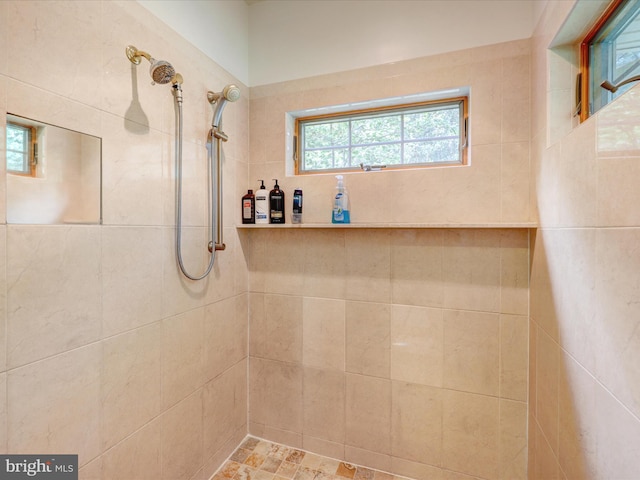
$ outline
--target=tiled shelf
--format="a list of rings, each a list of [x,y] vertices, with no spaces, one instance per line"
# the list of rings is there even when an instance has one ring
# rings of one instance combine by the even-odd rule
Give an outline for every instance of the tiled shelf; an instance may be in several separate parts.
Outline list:
[[[235,228],[253,230],[268,229],[536,229],[539,225],[534,222],[513,222],[511,223],[367,223],[333,224],[313,223],[293,224],[289,223],[283,224],[238,224]]]

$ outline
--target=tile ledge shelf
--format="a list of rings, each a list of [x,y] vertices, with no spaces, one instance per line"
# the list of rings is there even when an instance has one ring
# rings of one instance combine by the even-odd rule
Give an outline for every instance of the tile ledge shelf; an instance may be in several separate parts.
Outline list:
[[[510,223],[361,223],[339,224],[320,223],[284,224],[237,224],[235,228],[240,229],[256,230],[263,229],[332,229],[534,229],[538,228],[537,222],[512,222]]]

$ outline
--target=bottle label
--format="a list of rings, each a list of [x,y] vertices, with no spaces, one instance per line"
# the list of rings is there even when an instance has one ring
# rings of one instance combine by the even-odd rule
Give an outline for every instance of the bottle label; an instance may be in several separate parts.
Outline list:
[[[340,221],[344,220],[342,200],[343,194],[339,193],[335,196],[333,212],[333,217],[334,221]]]
[[[252,209],[252,203],[250,199],[247,199],[243,201],[243,218],[247,220],[251,219]]]

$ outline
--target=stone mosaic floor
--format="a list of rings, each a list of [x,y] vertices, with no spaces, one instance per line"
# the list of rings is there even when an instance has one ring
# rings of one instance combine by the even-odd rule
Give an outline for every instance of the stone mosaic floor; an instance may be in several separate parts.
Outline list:
[[[383,472],[342,462],[338,460],[306,452],[293,448],[255,438],[249,437],[239,446],[229,459],[219,470],[212,480],[409,480]]]

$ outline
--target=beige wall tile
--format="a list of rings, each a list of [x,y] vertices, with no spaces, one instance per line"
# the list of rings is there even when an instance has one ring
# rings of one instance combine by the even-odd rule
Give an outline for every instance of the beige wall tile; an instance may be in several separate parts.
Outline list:
[[[598,478],[596,467],[597,439],[596,433],[597,429],[592,422],[603,414],[597,410],[596,400],[598,387],[594,378],[567,354],[562,356],[562,363],[559,372],[559,430],[558,461],[562,470],[568,479],[575,478]]]
[[[102,480],[102,457],[98,457],[82,467],[79,468],[78,471],[79,480]]]
[[[503,230],[500,242],[501,269],[500,278],[500,312],[505,313],[529,315],[529,243],[528,232],[523,230]]]
[[[228,298],[238,293],[235,288],[237,275],[235,271],[237,251],[238,248],[236,242],[235,227],[224,226],[223,242],[226,246],[225,251],[218,251],[215,258],[211,273],[203,281],[205,284],[205,294],[202,302],[206,304],[216,302],[223,299]],[[202,228],[206,236],[204,240],[195,247],[203,253],[205,260],[203,265],[208,265],[210,257],[206,245],[208,245],[208,235],[207,228]],[[197,272],[200,274],[206,270],[204,266]],[[200,282],[191,282],[194,283],[202,283]]]
[[[598,187],[597,220],[597,225],[614,227],[623,226],[640,226],[640,218],[637,209],[629,207],[640,203],[640,194],[636,187],[636,181],[640,176],[640,163],[637,157],[622,157],[618,158],[597,158],[597,183]]]
[[[323,297],[341,299],[345,299],[346,283],[346,271],[347,273],[344,233],[338,230],[328,231],[304,231],[301,239],[304,243],[304,276],[302,280],[303,293],[307,296]],[[296,289],[299,293],[299,284]]]
[[[176,230],[172,227],[163,228],[163,276],[162,311],[163,318],[172,316],[204,306],[208,283],[200,281],[190,281],[181,273],[176,260]],[[183,263],[188,272],[199,275],[206,270],[207,260],[203,247],[207,242],[207,229],[202,227],[182,228],[182,253]]]
[[[390,279],[391,259],[391,235],[389,231],[371,230],[364,231],[349,231],[345,236],[345,252],[347,268],[346,298],[350,300],[385,302],[389,302],[391,298],[391,283]]]
[[[362,302],[354,302],[348,301],[346,305],[346,371],[385,378],[390,378],[390,325],[391,311],[390,306],[386,304]]]
[[[531,58],[528,54],[515,57],[505,58],[502,65],[502,83],[503,87],[502,98],[502,142],[528,142],[530,137],[530,113],[531,75],[530,68]]]
[[[134,478],[142,480],[153,480],[161,478],[161,437],[161,422],[156,420],[150,423],[110,449],[101,457],[101,477],[96,477],[105,480],[123,478]]]
[[[170,140],[157,131],[149,130],[145,136],[136,133],[137,124],[125,120],[124,125],[121,117],[104,113],[102,117],[103,130],[102,163],[102,184],[103,222],[107,225],[163,225],[162,174],[163,144]],[[139,184],[144,181],[145,189],[140,189]],[[146,155],[140,155],[139,151],[145,151]],[[136,204],[136,209],[130,206]]]
[[[161,455],[162,479],[169,480],[191,479],[203,463],[203,409],[202,390],[200,389],[175,405],[160,417],[161,427]]]
[[[7,436],[8,432],[7,425],[8,420],[7,415],[7,373],[1,373],[0,376],[0,451],[8,452],[7,443]]]
[[[596,300],[595,317],[596,330],[593,343],[596,359],[595,376],[623,403],[637,416],[640,416],[640,286],[637,275],[640,270],[640,251],[638,247],[640,240],[640,229],[601,229],[596,232],[596,268],[595,278]]]
[[[402,476],[419,480],[444,480],[444,472],[441,468],[410,461],[403,458],[393,457],[391,458],[392,465],[390,470]]]
[[[100,306],[100,231],[99,227],[33,226],[10,226],[7,231],[7,306],[8,310],[7,325],[8,367],[14,367],[92,342],[100,338],[102,325]]]
[[[477,145],[497,144],[501,142],[502,132],[502,102],[503,88],[495,81],[494,72],[503,72],[503,62],[500,58],[492,61],[479,62],[472,65],[470,74],[473,79],[474,101],[473,114],[470,118],[470,129],[472,133],[472,146]]]
[[[640,421],[633,415],[616,399],[605,389],[598,386],[595,391],[596,397],[596,408],[601,414],[596,417],[595,421],[597,452],[597,478],[632,478],[637,475],[640,464],[637,455],[637,446],[640,441]]]
[[[497,478],[499,470],[499,402],[497,398],[448,390],[443,390],[443,468],[487,478]]]
[[[307,451],[316,453],[317,454],[340,460],[345,460],[345,455],[344,453],[345,447],[344,443],[335,443],[313,437],[305,434],[303,437],[303,443],[302,448]]]
[[[107,337],[162,319],[162,231],[158,228],[144,228],[104,227],[102,231],[102,292],[103,337]]]
[[[288,230],[283,232],[276,229],[271,229],[263,231],[252,231],[251,242],[252,244],[250,286],[252,290],[267,293],[300,295],[304,277],[305,251],[301,232]],[[254,275],[258,276],[257,280],[252,279]]]
[[[343,372],[345,368],[345,302],[341,300],[336,300],[304,297],[303,302],[303,362],[305,366],[333,369]]]
[[[531,217],[530,210],[530,181],[528,173],[530,168],[529,153],[529,141],[515,143],[503,144],[501,155],[501,221],[506,222],[511,220],[518,221]],[[520,121],[507,124],[517,126],[513,134],[518,136],[517,129],[523,122],[528,128],[528,118]],[[521,105],[517,102],[512,106],[517,109],[521,109]]]
[[[249,346],[251,355],[259,357],[295,363],[301,363],[303,350],[302,344],[303,326],[303,298],[296,296],[250,294],[250,329]]]
[[[7,72],[11,77],[33,79],[33,84],[39,87],[56,93],[64,97],[70,97],[85,104],[100,107],[100,91],[103,75],[101,60],[101,37],[95,33],[100,31],[101,23],[101,7],[100,3],[79,4],[67,6],[59,2],[48,2],[44,4],[32,3],[26,5],[10,4],[8,11],[8,40],[9,40]],[[74,75],[69,75],[68,66],[75,63],[76,54],[87,59],[75,68]],[[39,34],[30,36],[21,33],[29,29],[33,21],[39,27]],[[83,38],[82,45],[78,45],[77,38]],[[56,22],[46,21],[50,18],[57,18]]]
[[[444,310],[444,361],[443,386],[447,388],[490,395],[499,395],[499,348],[500,318],[498,314],[449,310]]]
[[[361,465],[387,472],[391,470],[391,458],[389,455],[373,452],[368,450],[355,447],[349,445],[345,445],[345,458],[347,462],[354,464]]]
[[[351,374],[346,374],[346,444],[357,448],[387,455],[391,454],[391,443],[390,439],[391,425],[391,382],[387,380]]]
[[[392,302],[396,304],[403,304],[429,306],[442,306],[444,297],[443,276],[443,230],[401,230],[392,232],[391,242],[391,262]]]
[[[190,395],[203,384],[204,375],[203,356],[204,321],[204,309],[200,308],[177,316],[164,319],[162,323],[162,405],[164,410]]]
[[[161,382],[162,378],[161,363],[162,332],[160,323],[156,323],[106,340],[103,345],[101,399],[102,407],[102,449],[106,450],[157,416],[161,410]]]
[[[301,433],[285,429],[276,428],[269,425],[264,426],[263,434],[264,438],[272,439],[274,442],[283,444],[294,448],[301,449],[303,448],[303,436]]]
[[[500,222],[501,193],[499,188],[500,180],[501,148],[499,144],[489,145],[472,145],[472,157],[469,165],[443,170],[442,180],[445,186],[444,198],[453,199],[442,203],[442,216],[445,223],[465,223]],[[476,136],[471,132],[471,143]]]
[[[500,315],[500,397],[527,402],[528,394],[528,368],[529,356],[528,351],[529,333],[528,316]]]
[[[7,428],[8,453],[71,453],[79,455],[79,467],[100,454],[101,440],[100,415],[100,388],[102,347],[98,342],[94,344],[12,370],[7,375],[7,390],[8,426]]]
[[[535,417],[537,414],[536,402],[537,388],[537,378],[536,374],[537,368],[537,326],[531,318],[529,321],[529,333],[528,356],[528,399],[527,397],[529,411],[529,415]],[[529,429],[530,433],[533,430]]]
[[[458,309],[494,312],[499,311],[500,305],[500,277],[501,273],[500,250],[500,232],[485,230],[446,230],[444,238],[443,270],[444,284],[444,307]]]
[[[555,456],[557,452],[558,442],[558,393],[559,371],[558,373],[560,353],[558,345],[542,330],[538,328],[538,335],[536,341],[536,351],[537,355],[536,362],[536,406],[537,420],[546,438],[545,441],[549,446]]]
[[[552,240],[551,234],[554,230],[538,230],[532,243],[531,258],[531,271],[530,292],[531,310],[530,315],[532,319],[554,338],[558,338],[558,326],[556,308],[556,299],[552,287],[549,256],[555,255],[551,244]]]
[[[205,380],[212,379],[236,363],[247,357],[248,320],[245,305],[246,299],[244,295],[228,298],[207,306],[205,310],[204,325],[204,368]]]
[[[441,309],[393,305],[391,315],[391,379],[433,386],[441,387],[443,382],[444,342],[444,334],[443,313]]]
[[[322,370],[305,367],[303,379],[303,427],[304,439],[308,436],[344,445],[345,437],[345,375],[342,371]]]
[[[294,432],[302,433],[302,385],[303,375],[301,366],[288,364],[251,357],[249,367],[249,417],[251,422]],[[251,433],[256,434],[252,428]]]
[[[500,406],[499,429],[500,439],[499,478],[507,480],[527,479],[527,403],[500,399]]]
[[[203,420],[204,456],[205,460],[216,454],[237,431],[247,423],[247,360],[242,360],[205,385],[203,389]]]
[[[534,478],[542,478],[552,480],[561,479],[560,470],[558,462],[540,427],[536,425],[537,428],[535,440],[535,455],[534,474]]]
[[[441,389],[408,383],[392,381],[392,390],[391,452],[394,457],[432,465],[441,465],[442,457],[442,423],[443,413]]]
[[[389,199],[383,196],[390,206],[387,218],[383,217],[373,221],[383,221],[391,223],[400,223],[437,222],[446,219],[448,212],[445,208],[447,204],[446,199],[452,190],[449,182],[444,179],[454,178],[457,172],[451,172],[441,168],[425,168],[420,174],[421,179],[419,183],[415,182],[416,178],[416,171],[392,171],[382,172],[376,177],[380,182],[382,178],[387,178],[387,183],[382,191],[388,190],[392,193]]]
[[[6,288],[0,288],[0,372],[4,372],[7,367],[7,358],[8,357],[7,346],[7,292]],[[0,285],[7,285],[7,280],[7,227],[0,225]]]
[[[561,226],[592,226],[596,220],[597,191],[596,187],[597,177],[597,169],[595,143],[596,121],[588,121],[583,123],[568,134],[561,144],[561,150],[562,160],[559,165],[560,184],[558,201],[559,219]]]

